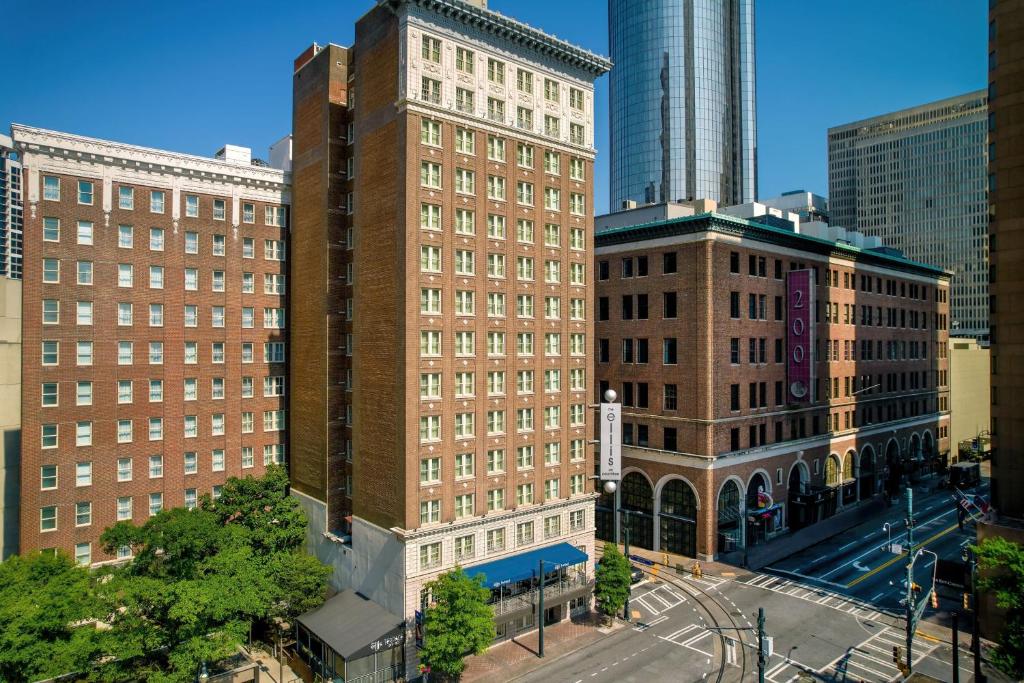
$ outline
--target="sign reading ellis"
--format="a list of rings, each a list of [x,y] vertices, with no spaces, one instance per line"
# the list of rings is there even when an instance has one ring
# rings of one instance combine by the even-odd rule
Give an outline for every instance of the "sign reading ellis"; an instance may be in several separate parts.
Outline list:
[[[787,403],[809,403],[812,399],[812,387],[814,379],[813,351],[814,347],[814,284],[813,271],[806,269],[787,272],[787,382],[788,386]]]
[[[621,477],[621,405],[617,403],[609,403],[605,402],[600,404],[601,408],[600,419],[601,428],[600,433],[600,479],[606,481],[619,481]]]

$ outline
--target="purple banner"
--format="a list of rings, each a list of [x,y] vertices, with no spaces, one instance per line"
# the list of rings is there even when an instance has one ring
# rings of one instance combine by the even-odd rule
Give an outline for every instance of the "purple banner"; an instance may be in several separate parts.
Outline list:
[[[814,305],[814,289],[813,274],[810,269],[789,271],[787,275],[787,399],[787,403],[809,403],[812,399],[812,389],[814,378],[814,365],[813,361],[814,335],[813,313]]]

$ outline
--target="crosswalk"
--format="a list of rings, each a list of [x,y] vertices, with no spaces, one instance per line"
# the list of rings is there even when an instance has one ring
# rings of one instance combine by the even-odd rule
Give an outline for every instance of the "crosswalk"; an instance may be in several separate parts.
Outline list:
[[[893,661],[893,648],[905,646],[903,634],[899,631],[886,627],[855,647],[851,648],[825,668],[823,672],[831,675],[837,680],[870,681],[884,683],[901,679],[901,673]],[[926,652],[920,654],[919,658],[925,656]]]
[[[884,615],[865,602],[855,598],[822,588],[797,582],[772,575],[761,574],[743,583],[746,585],[776,592],[844,612],[863,619],[881,619]]]
[[[662,640],[691,650],[709,658],[708,664],[714,653],[715,634],[697,624],[691,624],[669,634],[657,636]]]
[[[673,587],[666,585],[661,585],[649,591],[638,597],[631,598],[631,602],[635,605],[641,606],[647,613],[656,617],[669,610],[683,603],[686,598],[682,595]]]

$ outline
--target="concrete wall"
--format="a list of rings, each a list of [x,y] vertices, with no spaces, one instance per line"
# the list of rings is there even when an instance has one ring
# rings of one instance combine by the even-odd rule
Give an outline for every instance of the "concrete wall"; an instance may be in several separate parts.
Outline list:
[[[329,535],[325,535],[329,530],[327,526],[327,507],[323,502],[297,491],[293,488],[291,492],[307,515],[309,523],[307,528],[306,541],[306,550],[334,570],[328,580],[331,592],[339,592],[351,586],[352,568],[352,547]]]
[[[951,339],[949,346],[951,431],[950,436],[950,449],[951,457],[957,454],[957,447],[960,441],[975,438],[980,432],[989,430],[991,416],[990,395],[990,350],[979,346],[974,340]]]
[[[19,550],[20,462],[21,440],[21,373],[20,369],[21,349],[21,281],[0,278],[0,559],[5,559]]]

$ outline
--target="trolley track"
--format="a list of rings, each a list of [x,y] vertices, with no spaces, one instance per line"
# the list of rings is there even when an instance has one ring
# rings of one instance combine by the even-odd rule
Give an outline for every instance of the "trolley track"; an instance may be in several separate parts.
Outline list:
[[[738,645],[737,663],[739,668],[739,675],[735,680],[741,683],[746,678],[748,657],[747,648],[750,646],[742,636],[747,629],[738,623],[728,609],[700,585],[677,579],[669,573],[671,569],[665,565],[659,565],[660,569],[656,575],[646,564],[638,567],[646,575],[681,589],[685,593],[695,598],[694,601],[706,616],[718,638],[720,653],[716,683],[724,683],[728,669],[726,646],[727,631],[734,631]],[[697,599],[691,591],[699,593],[704,599]],[[603,554],[599,547],[595,554],[599,555]],[[718,609],[713,609],[707,603],[711,604]],[[715,615],[716,610],[721,617]]]

